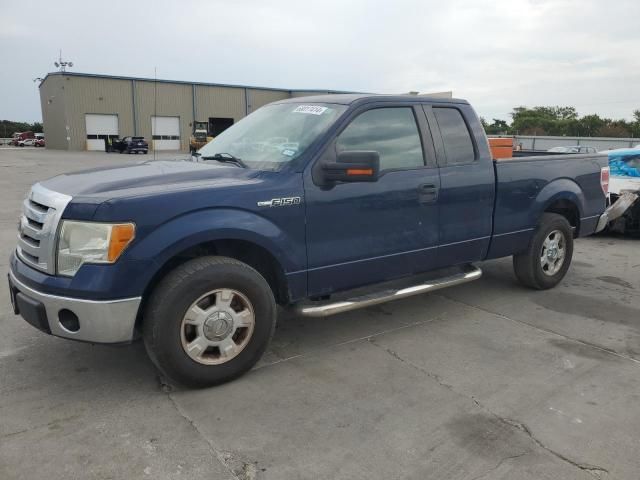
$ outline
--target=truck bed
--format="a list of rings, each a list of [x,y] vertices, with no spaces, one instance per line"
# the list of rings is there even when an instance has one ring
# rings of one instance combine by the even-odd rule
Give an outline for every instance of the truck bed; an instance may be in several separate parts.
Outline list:
[[[566,192],[571,193],[573,203],[578,206],[576,225],[580,236],[592,234],[595,230],[598,218],[603,210],[604,197],[601,192],[600,169],[608,165],[607,154],[574,154],[570,155],[551,155],[516,157],[493,161],[496,179],[496,192],[493,225],[493,240],[487,258],[495,258],[515,253],[514,248],[525,248],[542,211],[549,205],[554,203],[554,198]]]

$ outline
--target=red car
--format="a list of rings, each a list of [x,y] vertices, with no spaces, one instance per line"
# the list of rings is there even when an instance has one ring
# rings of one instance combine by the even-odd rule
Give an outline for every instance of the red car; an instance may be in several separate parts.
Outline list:
[[[34,146],[37,147],[45,147],[45,139],[43,138],[36,138],[35,143],[34,141]]]
[[[34,138],[34,134],[31,130],[26,132],[18,132],[14,133],[11,141],[12,145],[17,146],[19,146],[19,142],[22,141],[29,139],[33,139]]]

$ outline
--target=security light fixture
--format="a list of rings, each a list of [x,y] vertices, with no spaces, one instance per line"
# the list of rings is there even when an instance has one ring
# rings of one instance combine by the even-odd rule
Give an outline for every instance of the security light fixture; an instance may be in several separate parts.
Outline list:
[[[58,67],[61,72],[65,72],[67,67],[73,67],[73,62],[71,61],[63,61],[62,58],[61,50],[60,49],[59,57],[58,61],[53,62],[55,66],[57,69]]]

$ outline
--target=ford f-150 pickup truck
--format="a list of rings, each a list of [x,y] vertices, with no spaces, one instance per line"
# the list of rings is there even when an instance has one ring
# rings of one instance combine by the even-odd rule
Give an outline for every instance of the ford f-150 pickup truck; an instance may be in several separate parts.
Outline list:
[[[60,337],[96,343],[127,343],[141,336],[154,363],[169,378],[190,386],[209,386],[230,380],[249,370],[263,354],[274,331],[278,306],[292,309],[300,315],[325,316],[474,280],[482,274],[474,263],[511,255],[517,279],[534,290],[552,288],[565,276],[571,262],[574,238],[593,234],[607,224],[608,168],[606,155],[538,156],[493,161],[479,119],[466,101],[413,96],[329,95],[285,100],[262,107],[224,132],[189,159],[153,162],[66,174],[35,184],[24,202],[17,247],[10,261],[9,283],[14,312],[42,331]]]

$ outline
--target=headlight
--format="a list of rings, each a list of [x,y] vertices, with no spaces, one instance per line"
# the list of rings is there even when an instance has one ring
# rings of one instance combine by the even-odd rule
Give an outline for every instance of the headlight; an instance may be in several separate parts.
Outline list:
[[[57,253],[57,271],[59,275],[73,276],[83,263],[114,263],[133,239],[135,235],[135,227],[133,223],[114,224],[83,222],[64,220],[60,232]]]

